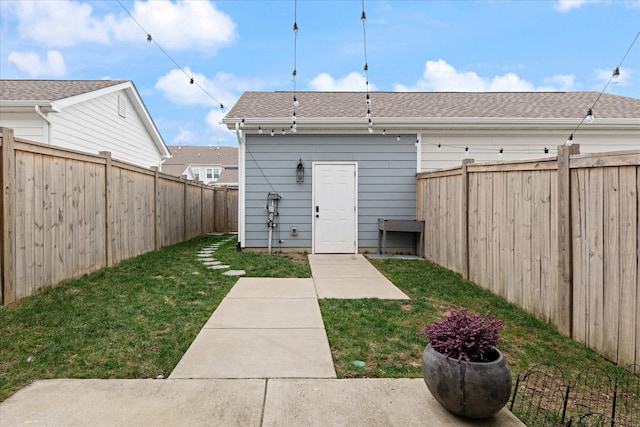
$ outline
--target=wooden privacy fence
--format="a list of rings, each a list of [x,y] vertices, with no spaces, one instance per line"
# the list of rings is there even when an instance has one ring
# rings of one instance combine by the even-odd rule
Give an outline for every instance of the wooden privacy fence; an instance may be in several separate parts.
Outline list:
[[[640,362],[640,266],[640,150],[580,155],[578,145],[558,147],[558,157],[523,161],[475,164],[472,159],[464,161],[460,167],[417,174],[417,218],[425,221],[425,258],[458,272],[468,279],[516,304],[544,321],[554,324],[563,333],[588,346],[614,362],[624,365]]]
[[[113,160],[107,151],[95,156],[13,138],[13,129],[0,128],[2,203],[0,220],[2,232],[0,260],[0,304],[6,305],[65,280],[78,277],[135,256],[212,232],[237,232],[237,189],[208,187],[179,178]]]

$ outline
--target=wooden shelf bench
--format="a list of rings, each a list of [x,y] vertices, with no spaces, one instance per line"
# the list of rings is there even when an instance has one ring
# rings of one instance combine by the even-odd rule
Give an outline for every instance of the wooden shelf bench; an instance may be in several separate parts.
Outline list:
[[[420,257],[423,257],[424,235],[424,221],[420,220],[408,220],[388,219],[378,218],[378,253],[381,254],[386,253],[386,242],[387,232],[398,232],[415,233],[414,244],[414,254]]]

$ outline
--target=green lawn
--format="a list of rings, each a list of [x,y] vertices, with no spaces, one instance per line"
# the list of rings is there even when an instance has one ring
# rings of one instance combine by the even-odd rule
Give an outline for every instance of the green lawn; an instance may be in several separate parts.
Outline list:
[[[49,378],[151,378],[161,375],[168,376],[214,310],[238,279],[224,276],[220,270],[209,270],[196,257],[197,251],[228,236],[200,238],[128,260],[118,265],[64,284],[23,300],[17,306],[0,308],[0,402],[31,381]],[[501,347],[516,376],[534,364],[542,362],[557,363],[570,372],[591,365],[600,366],[615,374],[618,368],[518,308],[464,280],[458,275],[425,261],[374,260],[373,264],[411,297],[410,301],[364,300],[321,300],[320,305],[339,377],[421,377],[420,363],[424,342],[415,336],[425,323],[445,314],[449,307],[467,307],[483,312],[488,310],[505,323]],[[257,254],[235,251],[236,240],[232,239],[221,246],[214,257],[233,268],[246,270],[249,277],[311,277],[305,254]],[[353,361],[365,361],[365,367],[354,366]]]

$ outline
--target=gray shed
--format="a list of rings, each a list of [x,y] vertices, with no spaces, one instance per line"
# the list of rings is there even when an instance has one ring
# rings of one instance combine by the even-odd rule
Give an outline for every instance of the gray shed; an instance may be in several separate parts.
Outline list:
[[[339,93],[299,92],[295,94],[299,105],[295,107],[295,122],[297,129],[293,130],[294,94],[290,92],[245,92],[222,121],[231,129],[237,131],[239,146],[239,240],[243,248],[259,250],[306,251],[314,253],[343,253],[376,252],[378,243],[378,219],[416,219],[416,173],[418,168],[416,134],[389,132],[379,129],[369,133],[366,93]],[[389,251],[411,253],[416,235],[407,233],[389,233],[386,246]],[[370,105],[372,122],[376,105]]]

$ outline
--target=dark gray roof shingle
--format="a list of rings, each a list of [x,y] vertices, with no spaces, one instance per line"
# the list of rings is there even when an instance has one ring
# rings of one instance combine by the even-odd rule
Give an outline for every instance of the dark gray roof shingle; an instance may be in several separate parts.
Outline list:
[[[598,97],[599,92],[371,92],[371,114],[373,118],[523,118],[531,119],[552,118],[583,118]],[[297,92],[296,96],[299,104],[295,111],[298,118],[339,118],[343,119],[364,117],[367,109],[364,92]],[[245,92],[224,119],[233,121],[244,118],[263,119],[285,118],[291,116],[293,109],[293,92]],[[594,108],[594,116],[602,118],[640,118],[640,99],[603,94]]]
[[[55,101],[94,91],[127,82],[123,80],[0,80],[0,100],[9,101]]]

